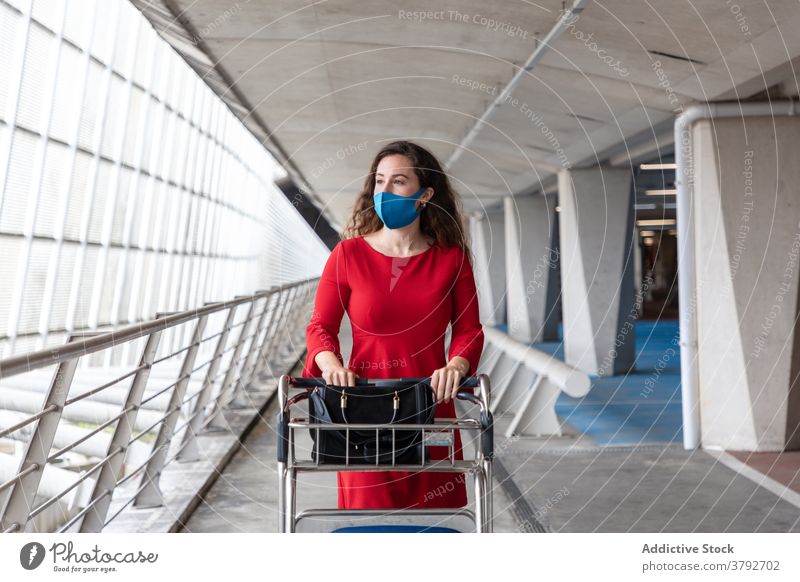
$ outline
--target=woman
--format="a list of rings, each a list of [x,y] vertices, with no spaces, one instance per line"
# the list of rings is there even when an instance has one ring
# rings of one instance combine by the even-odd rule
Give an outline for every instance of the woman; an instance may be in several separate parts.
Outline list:
[[[386,145],[374,158],[362,191],[358,196],[343,240],[337,243],[327,261],[318,286],[314,311],[306,331],[308,353],[302,377],[321,377],[331,385],[354,386],[356,377],[377,378],[430,377],[436,401],[435,417],[455,418],[454,394],[463,377],[475,374],[484,344],[474,278],[466,242],[459,201],[437,159],[426,149],[405,140]],[[396,471],[372,472],[338,472],[338,508],[409,508],[462,507],[468,502],[464,474]],[[338,336],[341,320],[346,310],[353,330],[353,348],[348,367],[344,367]],[[431,460],[447,459],[448,446],[429,447]],[[456,431],[454,443],[455,459],[463,459],[460,434]],[[452,322],[451,344],[445,361],[445,331]]]

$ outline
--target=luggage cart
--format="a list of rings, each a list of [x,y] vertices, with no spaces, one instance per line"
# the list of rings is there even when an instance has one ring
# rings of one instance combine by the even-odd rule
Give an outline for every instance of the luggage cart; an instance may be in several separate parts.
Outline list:
[[[490,409],[490,382],[486,374],[463,378],[456,398],[476,405],[478,414],[462,418],[434,418],[432,424],[363,424],[311,423],[309,417],[294,417],[292,408],[309,399],[310,390],[327,384],[323,378],[303,378],[284,375],[279,378],[278,448],[279,512],[279,531],[286,534],[304,530],[303,524],[310,521],[334,524],[343,522],[349,525],[326,531],[343,532],[365,531],[378,532],[491,532],[493,525],[492,473],[493,449],[493,421]],[[464,508],[441,509],[309,509],[296,513],[297,472],[386,471],[392,470],[460,473],[473,476],[474,512]],[[298,459],[295,450],[298,432],[329,430],[343,430],[349,436],[349,430],[391,430],[399,428],[421,431],[423,446],[441,446],[441,435],[449,433],[450,448],[447,459],[430,461],[424,453],[420,464],[379,463],[366,465],[347,462],[340,464],[325,464],[313,459]],[[454,455],[455,430],[474,434],[476,454],[474,459],[455,460]],[[356,379],[356,386],[388,386],[431,383],[429,378]],[[290,389],[302,390],[290,396]],[[452,527],[443,527],[441,522],[447,522]],[[394,462],[394,444],[391,457]]]

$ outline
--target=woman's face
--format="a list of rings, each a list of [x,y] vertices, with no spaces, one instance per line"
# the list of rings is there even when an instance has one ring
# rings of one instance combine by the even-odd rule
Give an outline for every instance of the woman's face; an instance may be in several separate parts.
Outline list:
[[[404,196],[409,196],[420,190],[420,183],[410,159],[402,155],[396,154],[384,157],[379,163],[376,169],[375,194],[383,191]]]

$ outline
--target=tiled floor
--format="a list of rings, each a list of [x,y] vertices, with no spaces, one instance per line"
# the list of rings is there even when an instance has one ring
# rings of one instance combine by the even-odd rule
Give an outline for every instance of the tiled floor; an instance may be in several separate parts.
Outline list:
[[[637,356],[635,370],[627,375],[608,378],[592,378],[592,389],[580,400],[561,395],[555,409],[565,425],[565,435],[558,437],[503,439],[507,416],[496,417],[496,455],[504,470],[495,473],[511,482],[495,481],[495,532],[532,531],[521,516],[531,516],[545,531],[736,532],[766,531],[773,532],[800,531],[800,506],[787,497],[758,484],[758,480],[732,469],[704,450],[685,451],[681,444],[681,429],[677,321],[637,322]],[[268,414],[187,524],[186,531],[275,531],[277,526],[273,417]],[[751,455],[731,453],[737,458],[797,492],[800,453]],[[335,479],[330,475],[304,476],[298,506],[335,507]],[[349,328],[345,320],[341,334],[345,358],[349,351]],[[558,354],[563,347],[557,342],[535,345],[539,349]]]

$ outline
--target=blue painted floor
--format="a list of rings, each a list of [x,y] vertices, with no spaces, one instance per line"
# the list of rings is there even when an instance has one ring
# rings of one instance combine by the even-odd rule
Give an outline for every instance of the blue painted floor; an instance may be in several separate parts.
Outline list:
[[[578,431],[586,435],[599,445],[627,445],[682,442],[680,378],[680,358],[678,342],[679,325],[677,320],[653,321],[636,321],[636,357],[634,370],[626,374],[610,377],[590,376],[593,386],[584,398],[574,398],[562,393],[556,404],[556,413]],[[535,348],[555,355],[563,360],[563,343],[559,341],[533,343]],[[560,325],[558,334],[563,337]],[[504,326],[496,326],[505,332]]]

